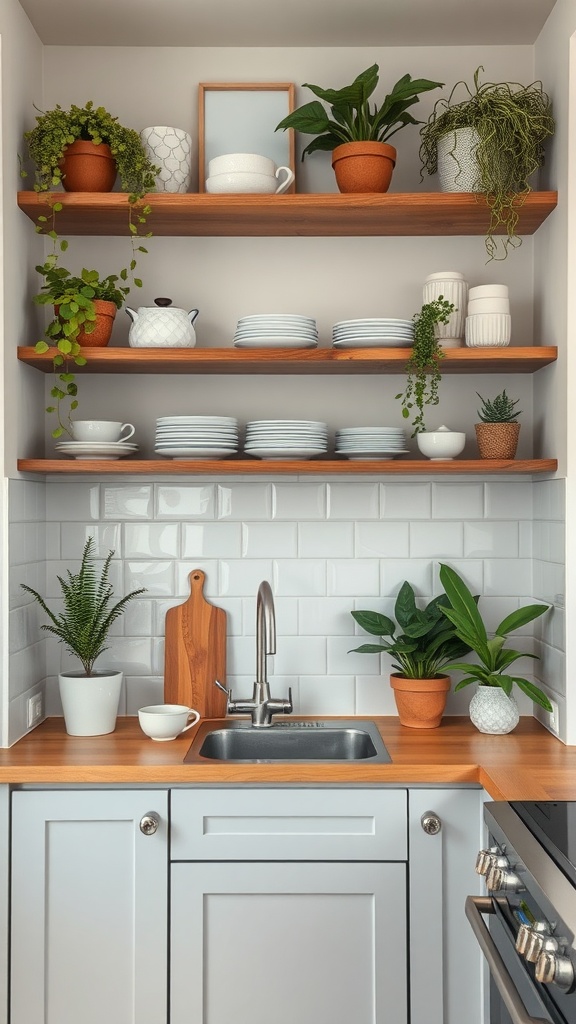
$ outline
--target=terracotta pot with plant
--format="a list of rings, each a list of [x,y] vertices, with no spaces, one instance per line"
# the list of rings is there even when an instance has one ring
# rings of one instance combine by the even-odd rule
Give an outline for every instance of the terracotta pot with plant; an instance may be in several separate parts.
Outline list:
[[[455,629],[444,612],[450,603],[445,593],[436,597],[421,611],[417,606],[413,587],[406,580],[399,591],[394,608],[396,623],[386,615],[371,611],[352,611],[352,616],[365,631],[382,639],[379,644],[364,644],[352,650],[359,653],[387,653],[397,660],[392,667],[396,670],[390,677],[400,721],[402,725],[414,728],[437,728],[440,724],[450,686],[450,678],[442,671],[450,661],[469,653],[470,647],[457,637]]]
[[[483,405],[477,412],[481,422],[474,425],[476,433],[479,454],[482,459],[491,459],[510,460],[515,458],[520,429],[520,425],[515,418],[522,413],[514,410],[520,399],[512,400],[504,391],[491,400],[485,399],[477,393]]]
[[[394,397],[402,402],[402,417],[407,419],[413,416],[412,424],[413,428],[412,437],[426,429],[424,418],[424,406],[429,405],[437,405],[439,401],[438,391],[441,380],[441,360],[445,355],[436,331],[436,325],[440,323],[447,324],[451,313],[455,310],[454,304],[440,297],[422,305],[420,312],[413,315],[414,331],[413,347],[405,368],[407,376],[405,389]]]
[[[489,258],[505,259],[510,247],[518,247],[522,242],[516,231],[519,218],[518,208],[531,190],[530,178],[544,163],[546,139],[554,134],[555,126],[549,98],[538,81],[526,86],[516,83],[479,83],[479,75],[483,68],[476,69],[472,88],[462,81],[456,83],[447,99],[438,100],[427,122],[420,131],[422,141],[420,151],[422,170],[432,174],[438,170],[442,191],[471,191],[485,194],[489,209],[486,248]],[[503,228],[505,233],[499,243],[494,234]],[[464,99],[456,99],[462,86]]]
[[[511,732],[519,720],[519,711],[512,694],[515,684],[533,701],[549,712],[553,711],[551,703],[539,687],[523,677],[512,673],[511,666],[522,657],[537,658],[536,655],[507,648],[506,642],[510,633],[532,621],[547,611],[550,606],[539,604],[527,605],[516,609],[499,624],[493,634],[489,635],[477,605],[477,600],[456,571],[447,565],[441,563],[440,580],[450,601],[450,606],[445,608],[445,615],[454,626],[458,638],[476,654],[479,663],[455,662],[445,666],[449,669],[465,672],[465,677],[456,685],[455,691],[477,682],[479,688],[470,703],[470,718],[480,732],[495,734]]]
[[[65,610],[58,613],[52,611],[38,592],[23,583],[22,588],[33,596],[52,623],[40,627],[56,637],[69,653],[80,661],[83,670],[76,672],[64,672],[59,675],[59,685],[67,733],[71,735],[101,735],[114,731],[123,676],[123,672],[106,669],[95,671],[95,662],[107,649],[107,641],[111,626],[125,610],[128,603],[145,590],[134,590],[113,604],[113,588],[109,581],[109,568],[114,551],[109,552],[100,569],[95,564],[92,538],[88,538],[84,547],[79,572],[74,574],[68,570],[66,579],[58,576]]]
[[[368,102],[375,90],[379,80],[379,66],[375,64],[360,74],[351,85],[338,90],[326,89],[306,83],[303,87],[309,89],[321,100],[329,105],[331,118],[322,103],[313,101],[298,108],[280,122],[276,130],[294,129],[302,133],[319,136],[305,147],[301,158],[316,151],[331,151],[333,167],[340,192],[387,192],[396,160],[396,149],[386,142],[398,131],[410,124],[421,124],[407,110],[419,100],[419,94],[440,87],[442,83],[421,79],[413,80],[408,73],[398,81],[379,107]]]

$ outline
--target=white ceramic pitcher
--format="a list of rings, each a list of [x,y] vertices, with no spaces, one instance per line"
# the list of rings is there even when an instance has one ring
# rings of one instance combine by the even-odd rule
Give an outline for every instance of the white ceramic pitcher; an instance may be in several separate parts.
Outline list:
[[[140,307],[136,310],[126,306],[126,311],[132,321],[128,339],[130,347],[194,347],[197,341],[193,324],[199,312],[197,308],[188,312],[184,309],[171,306],[171,298],[157,298],[153,307]]]

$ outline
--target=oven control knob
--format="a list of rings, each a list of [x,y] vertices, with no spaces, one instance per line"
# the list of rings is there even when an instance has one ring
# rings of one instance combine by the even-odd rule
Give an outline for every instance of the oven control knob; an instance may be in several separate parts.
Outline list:
[[[499,860],[503,862],[501,866],[506,866],[508,862],[505,858],[501,856],[497,847],[493,847],[488,850],[480,850],[477,856],[475,868],[476,872],[482,876],[486,876],[492,867],[496,866],[496,862]]]
[[[544,952],[556,953],[559,949],[559,942],[554,936],[550,935],[548,929],[538,932],[533,931],[528,941],[524,955],[526,960],[535,964]]]
[[[562,989],[569,990],[574,983],[575,978],[574,967],[569,957],[560,955],[556,952],[552,951],[543,951],[536,961],[535,972],[536,979],[541,983],[548,984],[554,983]]]
[[[515,948],[521,955],[526,956],[527,951],[534,934],[543,932],[549,935],[549,928],[546,922],[538,921],[531,924],[524,923],[520,925],[515,942]]]
[[[508,867],[493,867],[490,871],[486,879],[487,890],[494,892],[501,891],[516,893],[524,889],[524,887],[518,875]]]

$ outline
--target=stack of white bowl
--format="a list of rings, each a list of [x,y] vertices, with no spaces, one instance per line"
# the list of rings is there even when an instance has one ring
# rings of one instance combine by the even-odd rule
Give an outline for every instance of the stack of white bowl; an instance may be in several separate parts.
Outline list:
[[[292,314],[259,314],[242,317],[238,322],[234,338],[234,347],[255,348],[264,347],[309,348],[316,347],[318,343],[318,333],[316,321],[309,317]]]
[[[182,459],[221,459],[238,452],[238,421],[232,417],[212,416],[165,416],[157,419],[155,442],[155,453],[164,457]]]
[[[510,343],[511,331],[511,322],[508,286],[499,284],[489,284],[470,288],[468,298],[468,314],[466,319],[465,332],[466,345],[470,347],[504,347]]]
[[[414,326],[411,320],[392,318],[365,318],[335,323],[333,327],[333,346],[337,348],[386,347],[412,347],[414,336]]]
[[[252,193],[277,194],[285,192],[294,180],[294,172],[286,166],[277,167],[273,160],[265,156],[249,153],[235,153],[221,155],[210,160],[208,166],[209,175],[205,183],[206,191],[213,194],[226,193]]]
[[[407,453],[405,432],[402,428],[392,427],[371,427],[345,427],[336,431],[336,452],[343,455],[352,460],[368,460],[372,459],[389,460],[399,455]]]
[[[327,424],[319,421],[291,420],[264,420],[247,422],[245,449],[246,453],[262,459],[284,460],[307,459],[317,455],[324,454],[327,450]]]

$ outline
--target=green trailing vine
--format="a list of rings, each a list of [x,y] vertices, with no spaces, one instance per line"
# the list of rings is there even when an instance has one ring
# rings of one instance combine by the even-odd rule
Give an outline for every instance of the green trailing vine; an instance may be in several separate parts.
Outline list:
[[[427,122],[420,130],[421,140],[420,153],[422,178],[425,171],[433,175],[437,170],[437,146],[439,139],[459,128],[475,128],[479,139],[475,154],[479,173],[479,191],[485,195],[490,211],[490,218],[485,241],[489,259],[506,259],[509,249],[520,246],[522,240],[516,233],[519,217],[518,209],[531,190],[530,178],[544,163],[546,139],[554,134],[555,126],[550,100],[539,80],[525,86],[518,83],[480,83],[479,78],[482,66],[475,71],[473,89],[462,80],[456,83],[447,99],[438,99]],[[503,226],[506,232],[499,242],[494,233]],[[464,89],[464,99],[454,101],[460,87]]]
[[[411,355],[406,365],[407,378],[404,391],[395,396],[402,402],[402,416],[408,420],[412,414],[413,437],[420,432],[426,430],[424,419],[424,406],[429,405],[437,405],[439,401],[439,386],[441,379],[440,365],[444,352],[436,336],[435,325],[441,323],[446,324],[455,308],[454,304],[439,296],[439,298],[423,305],[420,312],[413,315],[414,331],[414,341]]]

